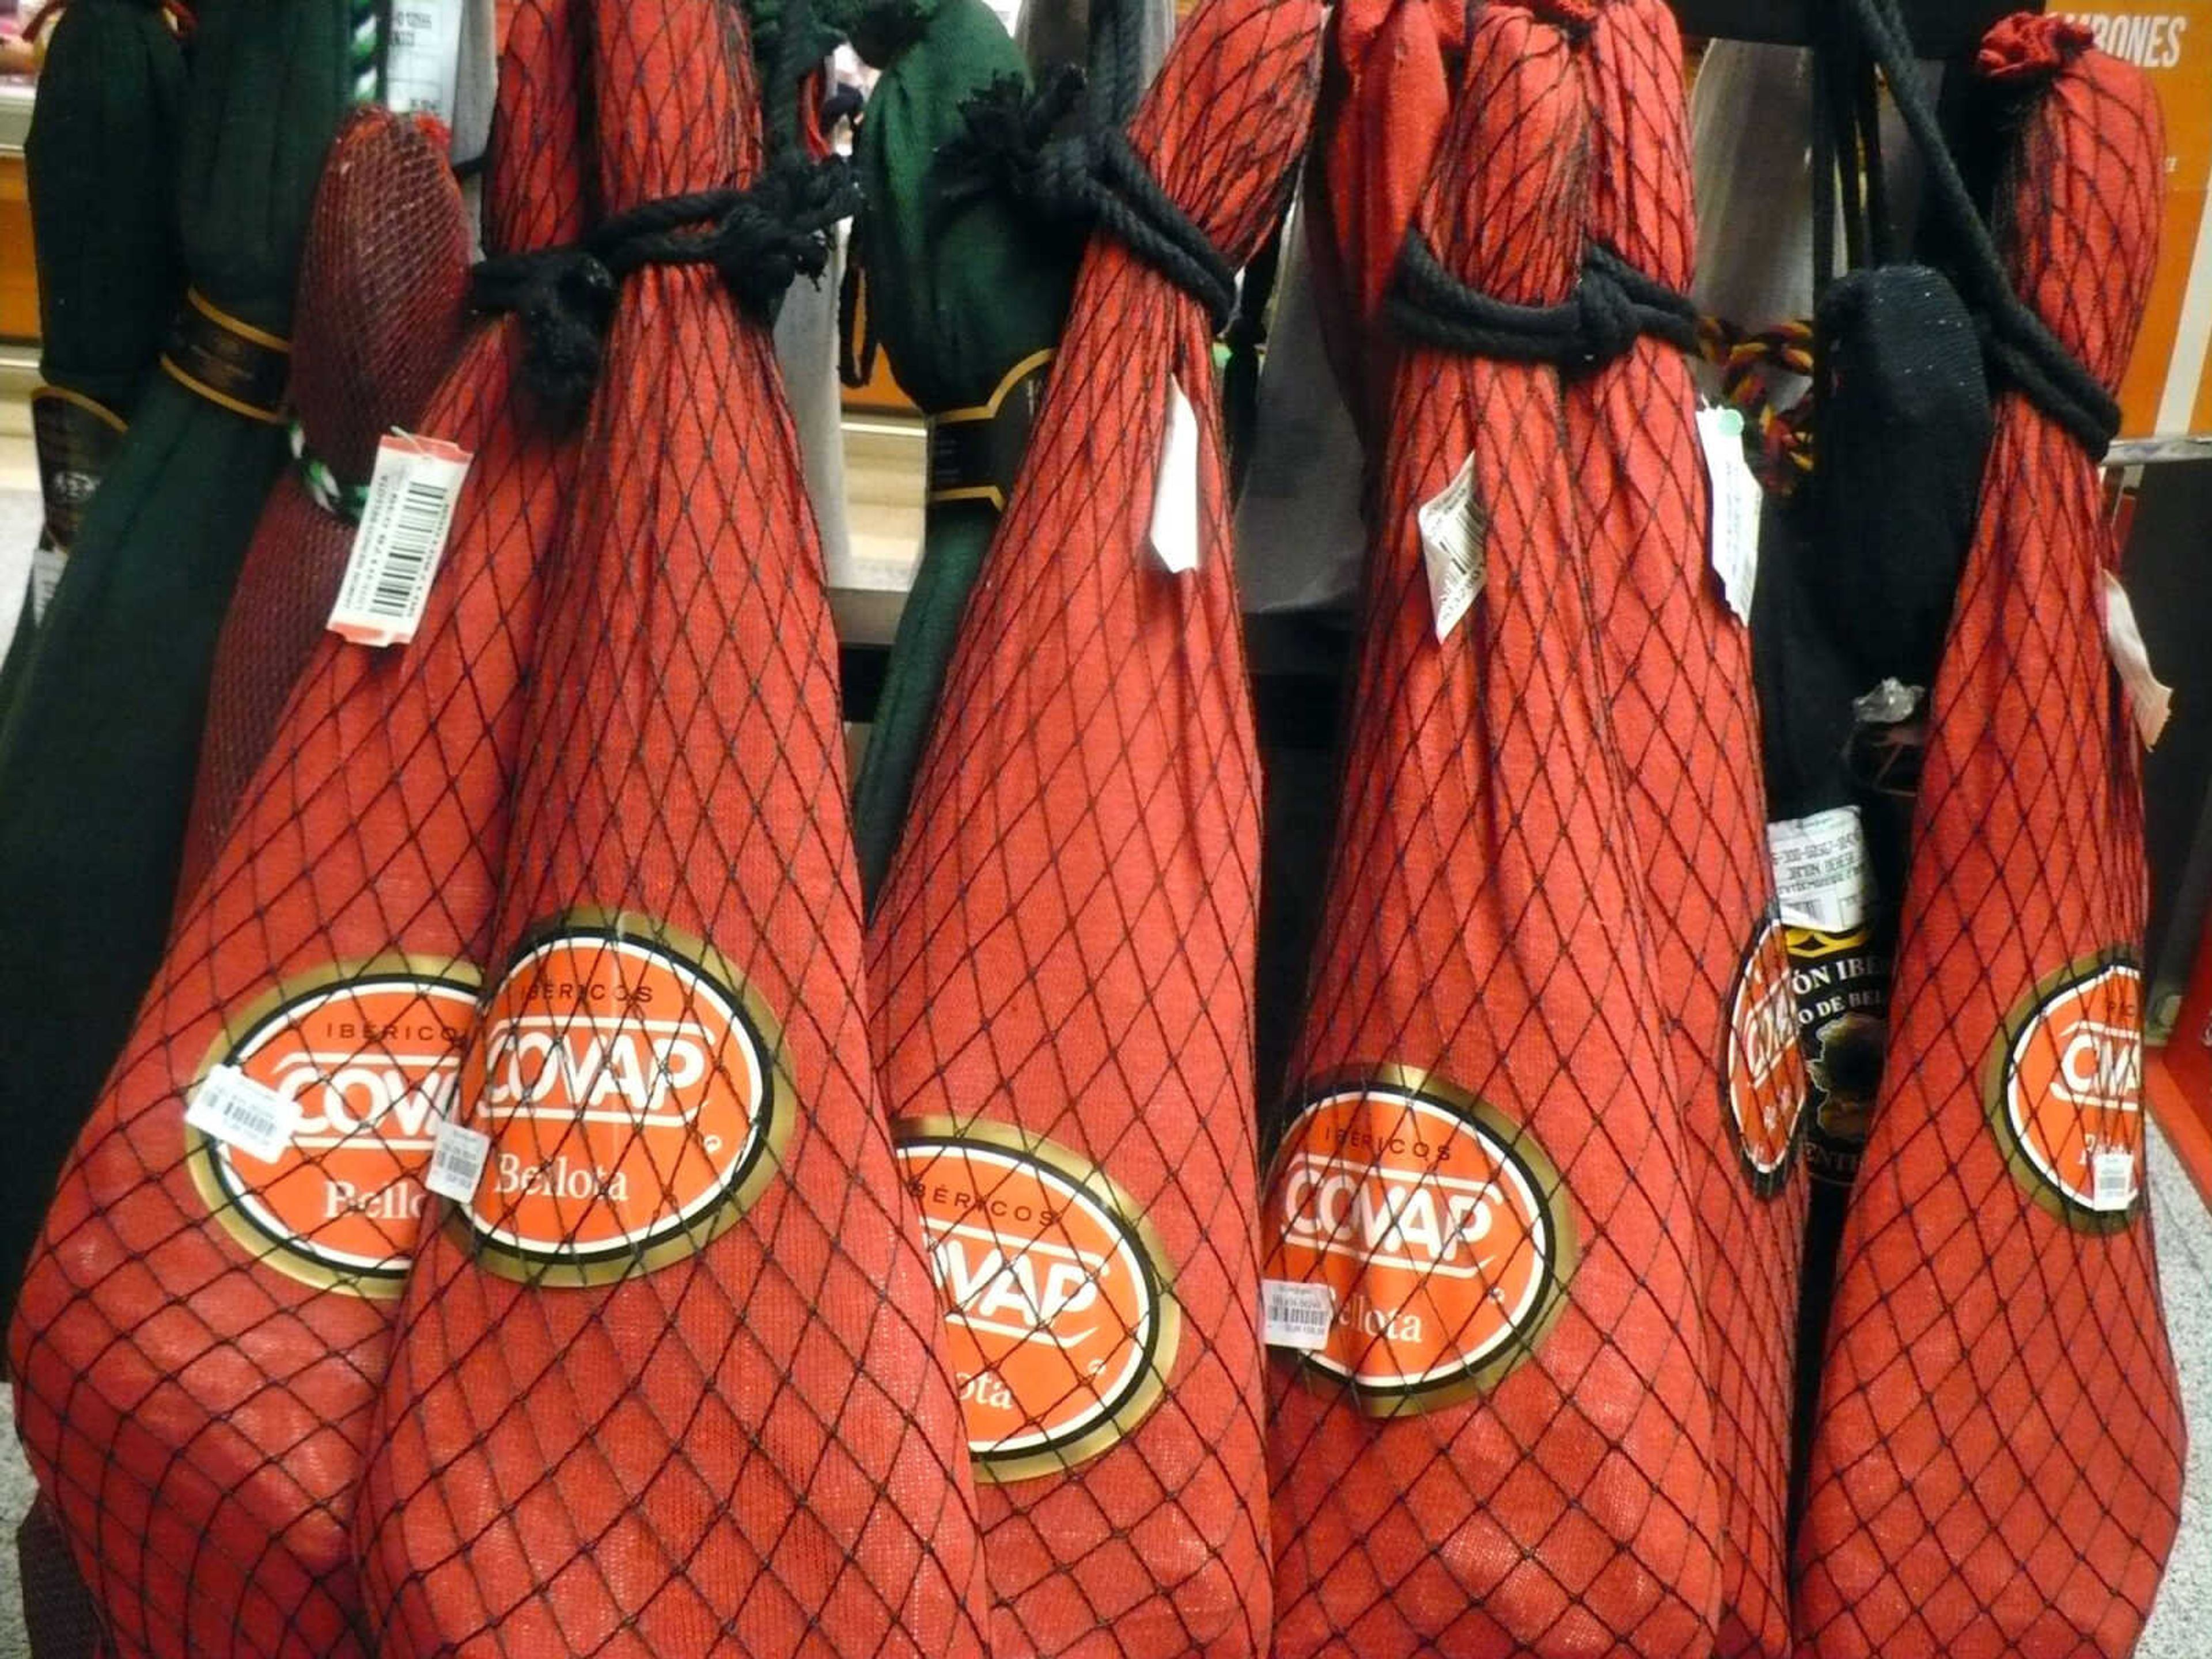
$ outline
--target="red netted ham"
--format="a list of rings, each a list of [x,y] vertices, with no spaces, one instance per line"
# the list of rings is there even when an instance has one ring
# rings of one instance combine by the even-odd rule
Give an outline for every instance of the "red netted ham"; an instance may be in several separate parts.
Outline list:
[[[1607,719],[1608,659],[1592,601],[1557,367],[1472,337],[1467,349],[1410,343],[1399,369],[1351,704],[1344,789],[1292,1096],[1281,1115],[1262,1219],[1274,1349],[1270,1457],[1276,1554],[1277,1656],[1659,1656],[1708,1659],[1713,1649],[1718,1513],[1689,1164],[1662,1024],[1676,989],[1656,983],[1639,917],[1645,898]],[[1459,98],[1400,268],[1425,253],[1435,286],[1569,324],[1589,204],[1588,6],[1553,0],[1537,11],[1499,3],[1475,15]]]
[[[743,21],[726,0],[604,0],[591,15],[599,176],[611,216],[593,238],[619,281],[559,576],[546,599],[482,1024],[461,1072],[459,1119],[489,1138],[489,1160],[466,1200],[438,1205],[410,1285],[362,1507],[362,1551],[383,1655],[954,1656],[981,1652],[980,1558],[955,1394],[940,1360],[933,1291],[870,1069],[834,635],[796,441],[765,319],[732,291],[820,259],[823,172],[799,161],[788,125],[764,167],[761,112]],[[795,2],[783,10],[787,38],[806,38]]]
[[[10,1346],[19,1432],[120,1657],[245,1653],[318,1659],[366,1652],[349,1527],[395,1304],[423,1207],[422,1170],[472,1022],[514,774],[539,561],[552,544],[569,463],[511,394],[517,330],[506,321],[480,330],[419,423],[476,453],[442,568],[414,643],[380,653],[326,636],[317,646],[198,896],[181,916],[134,1032],[65,1173],[21,1294]],[[574,121],[580,93],[565,0],[525,0],[512,25],[489,183],[496,216],[512,235],[566,237],[580,230],[584,193]]]
[[[2041,363],[2042,390],[2002,382],[1979,513],[1931,701],[1894,981],[1890,1060],[1846,1222],[1798,1549],[1797,1629],[1807,1659],[1863,1659],[1905,1653],[2119,1659],[2135,1650],[2178,1527],[2185,1431],[2162,1315],[2143,1188],[2140,944],[2147,902],[2137,740],[2106,656],[2104,617],[2118,556],[2104,514],[2094,450],[2045,395],[2055,376]],[[2022,15],[1997,24],[1976,65],[2015,105],[2016,137],[1996,191],[1996,237],[2017,294],[2100,388],[2117,385],[2136,337],[2155,258],[2164,149],[2153,91],[2141,71],[2090,47],[2086,27]]]
[[[249,544],[217,641],[178,895],[185,906],[215,855],[293,688],[325,629],[354,538],[380,438],[394,426],[410,427],[451,362],[462,335],[470,231],[441,128],[434,122],[363,105],[346,116],[325,161],[301,258],[289,384],[295,465],[277,479]],[[510,247],[508,223],[523,204],[493,201],[495,244]]]
[[[1796,1310],[1807,1193],[1796,1152],[1807,1086],[1784,929],[1775,908],[1747,629],[1731,611],[1709,556],[1711,495],[1696,422],[1698,397],[1683,343],[1644,335],[1612,362],[1569,379],[1565,402],[1571,464],[1600,629],[1601,672],[1644,884],[1656,987],[1662,988],[1700,1250],[1700,1288],[1722,1511],[1722,1616],[1717,1654],[1784,1659],[1790,1644],[1784,1568]],[[1601,0],[1587,47],[1592,148],[1587,227],[1590,240],[1674,295],[1688,290],[1695,243],[1680,39],[1663,0]]]
[[[1259,1654],[1267,1649],[1269,1595],[1256,1263],[1252,1011],[1259,824],[1258,769],[1234,581],[1206,304],[1132,247],[1109,215],[1089,250],[1024,470],[969,604],[902,841],[870,927],[876,1044],[906,1176],[920,1200],[978,1476],[996,1655]],[[1276,222],[1310,117],[1321,8],[1304,0],[1211,0],[1188,21],[1128,132],[1129,152],[1174,210],[1132,209],[1147,230],[1176,219],[1224,266],[1247,259]],[[1111,189],[1117,212],[1145,194]]]

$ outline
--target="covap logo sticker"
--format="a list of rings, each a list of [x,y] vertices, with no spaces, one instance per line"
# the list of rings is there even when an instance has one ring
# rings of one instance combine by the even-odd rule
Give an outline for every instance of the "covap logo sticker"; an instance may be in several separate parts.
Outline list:
[[[1382,1416],[1454,1403],[1496,1382],[1534,1349],[1559,1310],[1577,1255],[1577,1238],[1560,1176],[1528,1133],[1486,1104],[1432,1076],[1402,1066],[1382,1066],[1322,1089],[1295,1112],[1274,1159],[1264,1214],[1273,1239],[1266,1279],[1328,1286],[1333,1310],[1327,1339],[1306,1361],[1352,1386],[1364,1411]]]
[[[1771,1196],[1784,1185],[1809,1091],[1798,1030],[1798,1013],[1786,929],[1777,915],[1769,915],[1761,924],[1739,970],[1730,1004],[1723,1085],[1728,1115],[1736,1133],[1740,1155],[1757,1193]]]
[[[699,1249],[742,1217],[775,1167],[793,1115],[790,1087],[775,1057],[775,1026],[738,977],[705,945],[679,938],[648,918],[574,912],[528,941],[489,1001],[463,1077],[462,1121],[490,1138],[485,1172],[463,1214],[487,1267],[532,1284],[598,1285],[653,1269]]]
[[[1988,1115],[2016,1175],[2040,1206],[2085,1231],[2111,1231],[2128,1224],[2138,1206],[2142,1142],[2141,980],[2131,952],[2116,947],[2063,969],[2039,985],[2000,1031],[1990,1062],[1986,1098]]]
[[[1001,1123],[923,1118],[902,1121],[894,1129],[902,1176],[920,1210],[925,1244],[943,1307],[949,1350],[978,1476],[1002,1482],[1058,1472],[1104,1451],[1134,1428],[1159,1401],[1177,1351],[1181,1322],[1161,1248],[1125,1193],[1074,1152]]]
[[[273,1162],[188,1127],[190,1169],[204,1200],[241,1243],[274,1267],[309,1284],[379,1297],[397,1296],[404,1280],[426,1196],[422,1181],[439,1127],[453,1103],[478,994],[476,970],[460,963],[425,963],[397,955],[289,981],[259,1002],[210,1052],[200,1075],[226,1064],[298,1106],[298,1128]]]

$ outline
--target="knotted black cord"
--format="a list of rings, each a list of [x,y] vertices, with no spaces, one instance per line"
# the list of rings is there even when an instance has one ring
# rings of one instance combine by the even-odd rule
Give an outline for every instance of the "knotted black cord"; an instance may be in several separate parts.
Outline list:
[[[1577,286],[1566,300],[1553,306],[1529,306],[1503,301],[1468,287],[1445,270],[1418,226],[1409,227],[1394,274],[1387,312],[1397,332],[1419,343],[1454,352],[1512,361],[1551,362],[1570,370],[1591,369],[1621,356],[1640,337],[1654,337],[1688,351],[1696,348],[1698,313],[1689,299],[1644,274],[1601,243],[1588,246]]]
[[[1025,94],[1018,77],[1000,77],[963,106],[965,130],[944,151],[949,179],[945,200],[954,206],[981,191],[997,188],[1038,215],[1084,229],[1109,231],[1146,263],[1206,305],[1216,333],[1229,323],[1237,301],[1236,269],[1160,185],[1128,139],[1124,127],[1145,90],[1140,35],[1127,0],[1096,0],[1091,13],[1091,34],[1087,75],[1065,66],[1048,76],[1034,95]],[[1055,138],[1050,135],[1086,93],[1084,122],[1079,131]]]
[[[1905,125],[1921,153],[1936,201],[1948,220],[1960,255],[1960,277],[1970,304],[1976,308],[1985,353],[1994,367],[2082,445],[2093,459],[2100,461],[2119,428],[2122,416],[2117,401],[2013,289],[1998,251],[1946,144],[1916,71],[1911,50],[1893,3],[1880,0],[1844,0],[1852,18],[1887,79]]]

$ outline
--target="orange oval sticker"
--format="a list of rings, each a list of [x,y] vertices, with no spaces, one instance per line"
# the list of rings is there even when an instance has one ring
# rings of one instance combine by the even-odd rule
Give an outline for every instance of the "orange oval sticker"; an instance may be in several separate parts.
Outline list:
[[[1793,986],[1787,930],[1778,917],[1771,915],[1763,921],[1740,967],[1730,1003],[1724,1083],[1725,1102],[1741,1158],[1755,1190],[1769,1196],[1783,1188],[1797,1139],[1810,1087],[1798,1032],[1798,1007]]]
[[[1561,1178],[1528,1133],[1476,1098],[1428,1074],[1393,1065],[1360,1073],[1310,1097],[1293,1115],[1273,1160],[1264,1215],[1272,1242],[1267,1279],[1328,1285],[1333,1312],[1326,1343],[1304,1356],[1310,1364],[1351,1384],[1363,1409],[1379,1416],[1449,1404],[1494,1382],[1535,1348],[1558,1310],[1576,1258],[1576,1238]]]
[[[292,1141],[272,1164],[188,1127],[193,1177],[215,1213],[258,1257],[303,1282],[374,1296],[396,1296],[404,1280],[426,1198],[422,1180],[437,1132],[453,1100],[478,992],[473,969],[459,965],[418,968],[400,958],[386,958],[353,969],[330,969],[282,987],[246,1017],[240,1034],[217,1041],[202,1070],[226,1063],[298,1104],[301,1115]]]
[[[2141,980],[2131,956],[2113,950],[2075,964],[2046,980],[2006,1024],[1993,1056],[1988,1111],[2016,1173],[2044,1206],[2076,1224],[2093,1229],[2125,1224],[2138,1206],[2143,1133],[2141,1096],[2142,1031]]]
[[[775,1060],[768,1018],[712,952],[641,918],[572,916],[526,944],[490,999],[463,1079],[463,1120],[490,1137],[489,1159],[465,1217],[488,1267],[530,1283],[599,1284],[649,1270],[698,1249],[741,1217],[774,1164],[790,1121],[789,1095]]]
[[[1000,1123],[927,1117],[894,1126],[902,1178],[916,1204],[945,1320],[947,1344],[978,1476],[1004,1481],[1059,1472],[1105,1450],[1133,1429],[1159,1401],[1178,1346],[1181,1313],[1169,1289],[1164,1255],[1125,1194],[1071,1150]]]

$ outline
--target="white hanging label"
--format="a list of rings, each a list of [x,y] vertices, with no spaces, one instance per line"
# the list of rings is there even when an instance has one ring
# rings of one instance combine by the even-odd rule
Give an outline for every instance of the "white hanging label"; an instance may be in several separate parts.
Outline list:
[[[1417,518],[1433,610],[1435,637],[1441,645],[1471,608],[1486,582],[1487,519],[1474,495],[1474,455],[1471,449],[1465,461],[1443,488],[1419,507]]]
[[[33,623],[42,623],[60,581],[68,556],[62,549],[42,538],[33,552],[28,600]]]
[[[447,1119],[439,1124],[424,1185],[430,1193],[465,1204],[473,1200],[488,1162],[490,1143],[489,1135]]]
[[[327,627],[352,642],[375,647],[408,643],[420,624],[433,579],[444,553],[457,500],[473,457],[452,443],[396,432],[381,440],[361,521]]]
[[[1859,808],[1848,805],[1795,819],[1769,822],[1767,834],[1780,915],[1784,925],[1834,933],[1846,933],[1863,926],[1872,897],[1869,861]]]
[[[2136,1196],[2136,1161],[2132,1152],[2123,1149],[2100,1151],[2092,1156],[2092,1206],[2099,1211],[2124,1210],[2133,1203]]]
[[[453,121],[464,0],[392,0],[386,55],[385,102],[389,108],[400,112],[427,112],[449,125]]]
[[[1334,1315],[1334,1292],[1328,1284],[1263,1279],[1263,1342],[1268,1346],[1313,1352],[1327,1346]]]
[[[2155,677],[2126,589],[2109,569],[2103,573],[2104,622],[2108,650],[2113,666],[2122,681],[2141,740],[2147,750],[2154,747],[2162,733],[2170,714],[2172,690]]]
[[[274,1163],[290,1144],[302,1115],[298,1101],[268,1087],[236,1067],[219,1063],[210,1069],[195,1091],[185,1114],[185,1124],[264,1163]]]
[[[1171,573],[1184,574],[1196,570],[1200,555],[1199,506],[1199,431],[1194,412],[1177,381],[1170,376],[1166,418],[1149,534],[1151,544],[1163,566]]]
[[[1740,411],[1729,407],[1705,407],[1697,411],[1697,425],[1711,488],[1711,560],[1728,605],[1742,623],[1749,624],[1757,574],[1762,491],[1744,456],[1741,440],[1743,423]]]

